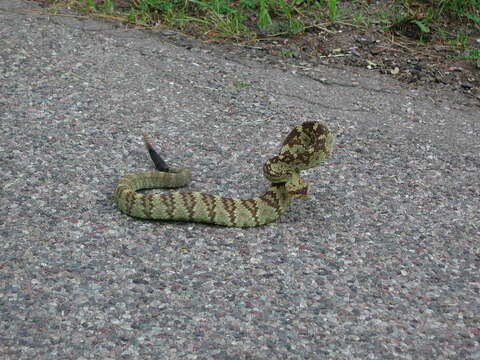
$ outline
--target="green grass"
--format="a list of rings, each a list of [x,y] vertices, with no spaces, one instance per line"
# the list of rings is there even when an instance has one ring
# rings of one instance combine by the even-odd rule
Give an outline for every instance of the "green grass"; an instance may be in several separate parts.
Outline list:
[[[334,23],[337,19],[338,15],[338,11],[337,2],[336,0],[327,0],[328,16],[331,22]]]
[[[475,48],[467,46],[470,34],[475,31],[480,32],[480,0],[394,0],[381,2],[381,7],[374,8],[365,0],[237,0],[233,1],[221,0],[137,0],[131,1],[131,7],[122,13],[115,9],[112,0],[54,0],[55,7],[62,3],[100,16],[110,15],[119,17],[135,25],[149,27],[164,26],[178,29],[195,35],[218,39],[245,40],[256,40],[267,37],[282,36],[291,36],[312,29],[324,29],[335,31],[340,26],[368,27],[374,24],[386,30],[392,25],[407,19],[432,41],[443,41],[461,47],[465,52],[465,57],[478,62],[479,55]]]
[[[476,63],[477,67],[479,67],[480,69],[480,48],[469,48],[464,52],[463,56],[464,58],[472,61]]]

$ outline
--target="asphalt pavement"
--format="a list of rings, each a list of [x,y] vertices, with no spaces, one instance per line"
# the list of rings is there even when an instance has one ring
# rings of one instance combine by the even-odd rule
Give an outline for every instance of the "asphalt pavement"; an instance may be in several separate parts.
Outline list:
[[[123,24],[74,15],[54,16],[30,1],[0,0],[0,359],[480,359],[480,111],[461,95],[447,90],[413,88],[367,69],[318,66],[302,71],[295,67],[285,69],[215,50],[172,42],[168,32],[132,30]],[[170,165],[189,168],[194,176],[190,189],[243,198],[261,193],[268,185],[261,172],[263,162],[274,154],[292,126],[312,119],[326,122],[337,133],[337,145],[330,161],[304,173],[310,188],[310,197],[295,202],[276,223],[258,228],[239,229],[192,223],[135,220],[121,213],[113,204],[113,191],[121,175],[152,168],[139,133],[147,130]]]

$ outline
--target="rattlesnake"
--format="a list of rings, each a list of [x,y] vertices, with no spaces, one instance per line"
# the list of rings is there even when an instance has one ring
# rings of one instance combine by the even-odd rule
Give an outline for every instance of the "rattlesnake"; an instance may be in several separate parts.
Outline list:
[[[157,170],[127,175],[120,179],[114,195],[116,204],[122,212],[137,218],[203,222],[236,227],[246,227],[262,225],[275,221],[286,209],[293,199],[307,196],[307,185],[300,176],[300,171],[314,167],[331,155],[334,146],[335,138],[333,134],[325,124],[318,122],[306,122],[293,128],[283,143],[278,154],[267,161],[263,167],[263,174],[272,184],[263,195],[247,199],[235,199],[198,192],[175,192],[163,194],[143,194],[135,191],[142,189],[183,187],[191,181],[191,175],[187,169],[170,169],[154,149],[146,134],[144,134],[144,141]]]

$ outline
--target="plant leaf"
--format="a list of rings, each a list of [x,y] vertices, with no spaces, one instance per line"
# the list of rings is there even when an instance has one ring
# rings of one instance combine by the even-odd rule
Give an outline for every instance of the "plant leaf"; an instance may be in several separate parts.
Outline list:
[[[413,22],[419,28],[421,32],[426,33],[427,33],[431,30],[421,21],[419,20],[412,20],[412,24]]]

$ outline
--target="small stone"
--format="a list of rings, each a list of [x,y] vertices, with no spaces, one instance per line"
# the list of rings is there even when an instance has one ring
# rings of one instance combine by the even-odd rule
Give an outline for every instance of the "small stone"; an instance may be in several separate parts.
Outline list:
[[[394,75],[398,74],[400,70],[398,69],[400,68],[396,67],[395,68],[390,70],[390,72],[393,76]]]

